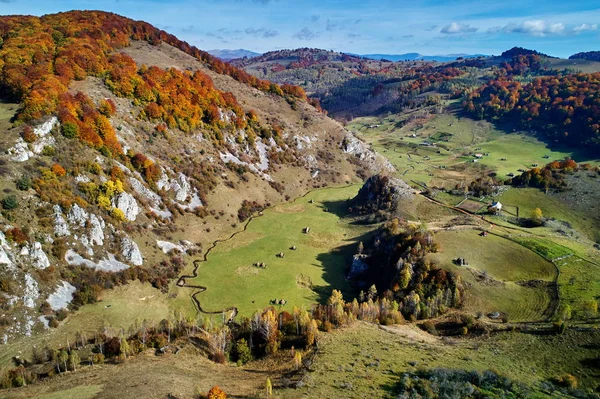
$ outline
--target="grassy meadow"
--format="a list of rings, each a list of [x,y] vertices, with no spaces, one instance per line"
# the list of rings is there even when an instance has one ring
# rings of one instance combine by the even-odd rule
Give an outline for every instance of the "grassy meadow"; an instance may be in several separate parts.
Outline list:
[[[547,310],[551,304],[551,297],[548,286],[529,286],[522,283],[532,280],[539,280],[550,283],[556,278],[556,271],[552,264],[529,249],[502,237],[490,234],[486,237],[479,236],[479,230],[449,230],[436,232],[435,239],[439,246],[439,251],[429,255],[430,259],[437,262],[444,267],[459,274],[467,286],[464,309],[474,314],[478,312],[488,313],[497,311],[506,314],[511,321],[537,321],[545,319]],[[458,266],[453,264],[453,260],[461,256],[468,262],[468,266]]]
[[[328,297],[334,287],[348,294],[352,294],[345,276],[346,267],[359,242],[367,236],[373,227],[352,224],[351,220],[342,218],[347,212],[347,200],[355,196],[360,186],[354,185],[349,187],[320,189],[289,203],[281,204],[267,210],[260,216],[252,220],[245,231],[236,235],[234,239],[220,243],[209,253],[207,262],[200,263],[197,279],[188,279],[187,284],[205,285],[209,289],[197,297],[205,310],[213,311],[236,306],[242,315],[250,316],[253,312],[269,305],[271,299],[285,299],[287,308],[309,306],[313,303]],[[265,262],[266,268],[254,267],[255,262]],[[311,227],[308,235],[303,232],[304,227]],[[281,252],[285,254],[283,258],[276,256]],[[290,250],[295,245],[298,249]]]
[[[500,178],[506,178],[509,173],[519,174],[519,169],[529,169],[535,164],[541,166],[555,159],[562,159],[569,156],[579,162],[590,161],[595,164],[599,161],[597,156],[582,154],[571,149],[550,149],[547,144],[523,132],[517,131],[508,133],[500,128],[488,122],[475,120],[455,114],[442,114],[436,115],[422,123],[408,122],[413,114],[403,115],[392,115],[385,118],[368,117],[355,119],[348,125],[349,129],[387,158],[398,169],[398,176],[412,185],[416,183],[448,188],[460,183],[468,183],[481,175],[493,172]],[[422,144],[436,142],[437,146],[427,146]],[[475,159],[475,154],[484,155],[479,159]],[[458,110],[455,103],[452,109]]]

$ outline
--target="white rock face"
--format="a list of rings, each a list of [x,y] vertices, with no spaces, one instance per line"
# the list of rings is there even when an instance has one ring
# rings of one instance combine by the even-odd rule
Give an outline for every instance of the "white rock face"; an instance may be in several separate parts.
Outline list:
[[[75,177],[75,181],[79,183],[87,183],[91,182],[91,179],[85,175],[79,174],[79,175]]]
[[[300,150],[307,149],[312,147],[312,142],[317,140],[316,136],[311,139],[311,138],[307,136],[294,136],[293,138],[296,143],[296,146],[298,150]]]
[[[45,146],[52,146],[56,145],[56,141],[54,137],[50,136],[48,136],[37,140],[33,143],[32,143],[31,147],[34,153],[37,154],[41,154]]]
[[[34,154],[29,148],[28,144],[21,138],[19,138],[13,147],[8,150],[9,155],[11,155],[11,160],[18,162],[22,162],[26,161],[34,156]]]
[[[56,142],[53,137],[46,137],[57,124],[59,123],[57,117],[53,117],[41,125],[33,129],[33,133],[41,139],[31,144],[33,151],[29,149],[29,145],[21,138],[19,138],[13,147],[8,150],[8,153],[13,161],[20,162],[26,161],[35,155],[41,153],[45,146],[54,145]]]
[[[41,125],[34,128],[33,131],[37,136],[42,137],[43,137],[50,133],[53,128],[58,124],[59,124],[57,117],[53,116],[53,117]]]
[[[101,260],[97,263],[90,260],[84,258],[71,249],[68,249],[65,255],[65,261],[70,265],[81,265],[98,270],[116,272],[129,268],[128,265],[118,261],[113,254],[107,252],[107,258]]]
[[[39,322],[43,325],[45,329],[48,329],[49,327],[49,320],[45,317],[47,316],[39,316],[38,318]]]
[[[62,213],[60,206],[56,205],[53,208],[55,217],[54,224],[54,231],[56,236],[61,237],[68,236],[71,234],[67,223]]]
[[[113,197],[112,201],[112,205],[117,208],[121,210],[124,214],[127,220],[131,221],[135,220],[137,216],[141,211],[134,197],[130,194],[125,192],[121,192]]]
[[[162,202],[160,196],[153,191],[149,189],[141,183],[138,179],[131,177],[129,180],[131,187],[135,190],[137,194],[153,203],[153,206],[156,207]],[[165,186],[162,186],[157,183],[157,187],[160,189]],[[163,173],[163,178],[166,177]],[[167,182],[168,184],[168,177]]]
[[[255,165],[241,161],[238,157],[228,152],[226,153],[220,153],[220,157],[223,163],[227,163],[231,162],[237,164],[246,166],[252,171],[267,181],[272,182],[273,180],[271,176],[265,173],[258,169]]]
[[[37,281],[29,274],[25,274],[25,285],[24,289],[23,300],[24,306],[32,309],[36,307],[36,301],[39,296],[39,290]]]
[[[185,252],[185,248],[181,245],[178,245],[170,242],[157,240],[157,246],[166,254],[173,250],[176,250],[180,252]]]
[[[35,326],[35,322],[33,318],[29,315],[28,314],[25,318],[24,329],[24,335],[28,337],[32,335],[34,324]]]
[[[268,149],[268,148],[262,141],[258,140],[255,143],[259,157],[259,164],[256,165],[257,169],[264,172],[265,171],[269,168]]]
[[[54,292],[48,296],[47,302],[50,304],[51,309],[55,311],[62,309],[66,309],[72,300],[76,289],[74,286],[67,282],[61,281]]]
[[[0,247],[0,265],[5,265],[12,268],[14,266],[6,250],[2,247]]]
[[[169,190],[170,188],[170,180],[167,174],[164,169],[161,168],[162,170],[161,178],[156,182],[156,185],[159,190],[163,190],[164,189]]]
[[[91,227],[89,231],[89,243],[92,245],[100,245],[100,246],[104,244],[104,234],[103,230],[105,226],[105,223],[103,219],[98,217],[94,214],[92,214],[89,219]]]
[[[135,266],[141,266],[143,263],[143,259],[142,254],[138,247],[137,243],[128,237],[123,237],[121,241],[122,253],[123,256],[127,261]]]
[[[183,173],[179,173],[177,179],[172,184],[172,188],[174,189],[176,196],[176,200],[179,202],[185,202],[190,192],[191,188],[188,178]]]
[[[47,256],[43,250],[41,243],[35,242],[32,247],[29,251],[29,255],[30,259],[32,265],[38,269],[44,269],[50,266],[50,262]]]
[[[75,203],[71,208],[68,215],[68,219],[69,223],[81,227],[85,227],[86,223],[89,218],[89,213],[80,207]]]
[[[167,210],[163,211],[159,209],[153,207],[149,207],[150,211],[159,217],[165,219],[169,219],[172,217],[172,213],[171,212]]]
[[[14,270],[14,263],[9,254],[10,252],[10,247],[7,242],[4,233],[0,230],[0,265],[4,265],[8,270]]]
[[[360,140],[351,133],[347,132],[340,146],[345,153],[354,155],[363,160],[370,162],[372,167],[376,170],[381,171],[381,170],[394,171],[396,170],[389,161],[369,148],[367,144]]]

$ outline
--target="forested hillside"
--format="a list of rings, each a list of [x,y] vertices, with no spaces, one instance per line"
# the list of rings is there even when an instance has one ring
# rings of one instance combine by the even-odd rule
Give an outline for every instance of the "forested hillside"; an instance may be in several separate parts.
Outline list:
[[[564,76],[535,78],[531,83],[524,84],[517,81],[502,79],[490,81],[469,95],[464,104],[466,109],[477,117],[516,123],[521,127],[535,130],[552,141],[578,146],[591,146],[597,149],[600,144],[600,99],[597,94],[600,89],[600,73],[592,74],[576,74]]]

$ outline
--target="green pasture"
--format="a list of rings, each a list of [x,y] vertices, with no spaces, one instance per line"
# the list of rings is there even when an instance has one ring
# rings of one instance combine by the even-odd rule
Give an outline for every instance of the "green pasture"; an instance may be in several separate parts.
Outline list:
[[[350,294],[350,288],[345,278],[345,271],[358,244],[373,227],[354,225],[347,219],[341,219],[347,212],[347,200],[356,195],[359,185],[340,188],[330,188],[318,190],[292,202],[276,206],[267,210],[248,224],[247,230],[236,235],[234,239],[219,244],[208,254],[208,261],[200,264],[197,279],[188,279],[187,283],[206,286],[208,290],[197,296],[206,311],[215,311],[235,306],[242,315],[250,316],[253,312],[269,305],[271,299],[283,299],[288,302],[283,309],[290,309],[295,306],[308,308],[312,303],[326,299],[334,287]],[[266,263],[266,269],[254,266],[256,262]],[[304,227],[311,227],[308,235],[303,232]],[[277,257],[278,253],[284,253],[284,258]],[[193,289],[183,288],[191,293]],[[289,249],[295,245],[297,250]]]
[[[479,230],[468,230],[456,230],[440,231],[436,233],[435,240],[439,246],[439,252],[429,255],[431,260],[436,261],[442,266],[459,274],[467,284],[465,310],[486,313],[497,311],[506,313],[511,321],[535,321],[544,319],[551,300],[548,287],[540,286],[533,287],[524,285],[524,281],[541,280],[549,283],[553,281],[556,275],[554,266],[540,256],[525,247],[504,238],[491,234],[486,237],[479,236]],[[466,259],[468,266],[457,266],[452,262],[459,257]],[[480,274],[485,272],[485,278]]]
[[[449,188],[458,183],[464,182],[468,183],[478,177],[493,172],[501,179],[507,178],[510,173],[517,175],[520,169],[525,170],[537,165],[542,166],[553,160],[562,159],[569,156],[580,162],[598,162],[593,156],[569,149],[549,149],[547,144],[523,132],[516,131],[507,132],[487,122],[448,114],[437,115],[421,125],[407,122],[413,114],[393,115],[384,118],[367,117],[354,119],[347,127],[388,159],[398,169],[398,176],[415,186],[415,182]],[[434,142],[437,146],[428,146],[423,144]],[[480,159],[475,158],[474,154],[483,154]]]

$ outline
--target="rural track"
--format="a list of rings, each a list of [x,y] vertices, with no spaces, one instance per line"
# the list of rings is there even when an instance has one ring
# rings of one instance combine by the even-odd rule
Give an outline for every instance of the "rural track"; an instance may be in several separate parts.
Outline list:
[[[242,229],[234,232],[227,238],[214,240],[211,245],[204,253],[201,258],[196,259],[192,262],[194,267],[191,275],[181,275],[178,279],[176,283],[178,287],[194,289],[195,291],[190,295],[195,308],[198,313],[213,315],[218,314],[223,314],[226,312],[232,312],[228,318],[227,323],[231,322],[238,315],[238,308],[234,306],[229,307],[219,310],[213,311],[205,310],[202,306],[200,301],[197,296],[209,289],[205,286],[196,284],[188,284],[185,280],[199,277],[198,276],[198,270],[201,263],[206,262],[210,253],[219,243],[223,243],[232,239],[237,235],[246,231],[250,223],[256,218],[262,216],[259,214],[255,214],[248,218]],[[288,203],[296,201],[307,196],[316,191],[322,190],[324,188],[316,188],[308,191],[302,195],[294,199],[294,201],[288,201],[283,203]],[[349,184],[344,186],[326,187],[329,188],[346,188],[355,184]],[[265,209],[266,210],[282,204],[277,204]]]

